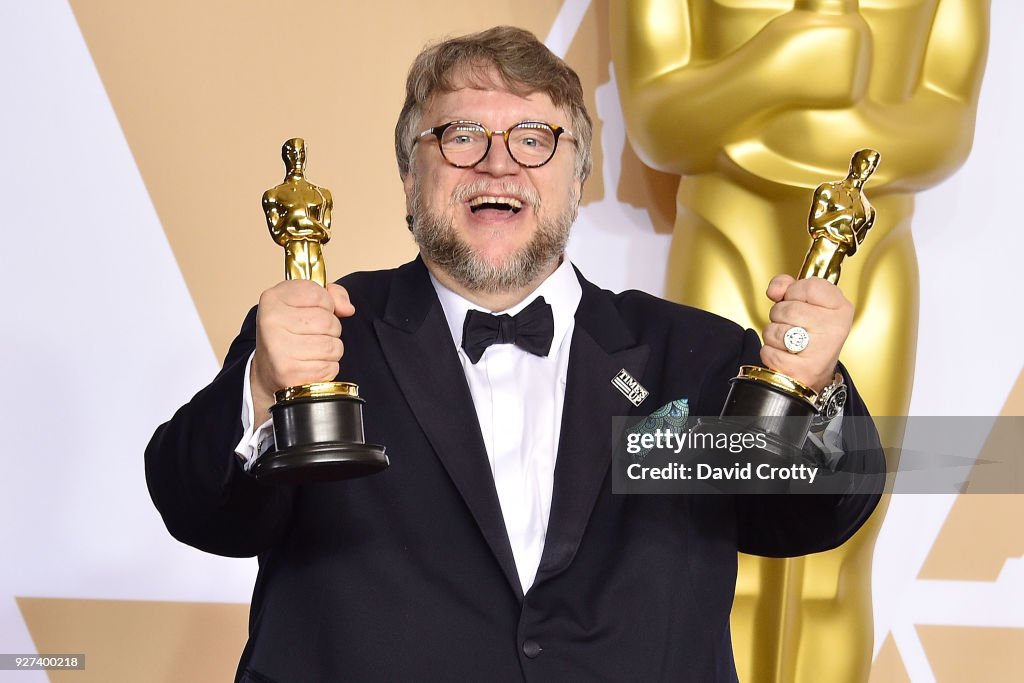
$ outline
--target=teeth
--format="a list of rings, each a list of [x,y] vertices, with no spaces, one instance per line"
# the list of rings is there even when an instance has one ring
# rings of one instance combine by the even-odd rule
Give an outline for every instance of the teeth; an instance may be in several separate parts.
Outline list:
[[[521,201],[512,197],[480,196],[472,199],[469,203],[469,207],[476,207],[485,204],[506,204],[517,210],[522,207]]]

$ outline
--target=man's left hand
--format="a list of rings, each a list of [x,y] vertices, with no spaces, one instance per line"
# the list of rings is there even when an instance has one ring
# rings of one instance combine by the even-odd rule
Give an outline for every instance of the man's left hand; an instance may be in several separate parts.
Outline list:
[[[770,322],[763,331],[764,345],[760,351],[761,360],[767,367],[787,375],[819,391],[832,382],[841,349],[850,332],[854,314],[853,305],[834,284],[817,277],[796,280],[788,275],[778,275],[770,282],[766,294],[774,303],[770,311]],[[787,350],[783,336],[794,326],[805,328],[809,336],[809,342],[803,351],[795,354]]]

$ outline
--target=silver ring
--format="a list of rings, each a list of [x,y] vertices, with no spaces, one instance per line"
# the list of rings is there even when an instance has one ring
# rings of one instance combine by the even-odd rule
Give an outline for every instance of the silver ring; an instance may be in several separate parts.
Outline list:
[[[793,326],[784,334],[784,344],[787,350],[794,354],[798,354],[807,348],[809,341],[809,334],[805,328],[798,326]]]

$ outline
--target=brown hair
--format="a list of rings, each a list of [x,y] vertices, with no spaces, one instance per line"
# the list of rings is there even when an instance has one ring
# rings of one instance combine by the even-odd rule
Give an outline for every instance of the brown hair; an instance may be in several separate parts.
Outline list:
[[[530,32],[517,27],[499,26],[477,33],[450,39],[427,47],[417,56],[408,74],[405,101],[395,129],[395,146],[400,175],[403,179],[409,174],[413,148],[423,110],[433,95],[455,91],[461,84],[459,78],[475,79],[480,85],[491,86],[488,70],[495,70],[502,86],[513,94],[524,96],[537,92],[546,94],[554,105],[562,109],[569,115],[571,130],[575,138],[576,157],[575,170],[577,178],[582,182],[589,175],[592,163],[591,154],[592,122],[585,106],[582,87],[578,75],[564,61],[554,54]]]

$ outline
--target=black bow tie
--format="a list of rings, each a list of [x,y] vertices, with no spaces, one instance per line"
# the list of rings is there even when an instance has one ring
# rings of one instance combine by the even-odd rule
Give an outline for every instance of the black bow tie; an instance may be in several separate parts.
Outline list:
[[[550,305],[546,303],[543,297],[539,297],[513,317],[507,314],[496,315],[475,310],[468,311],[464,323],[462,347],[472,363],[476,364],[490,345],[512,343],[532,354],[540,356],[547,356],[553,340],[554,324]]]

